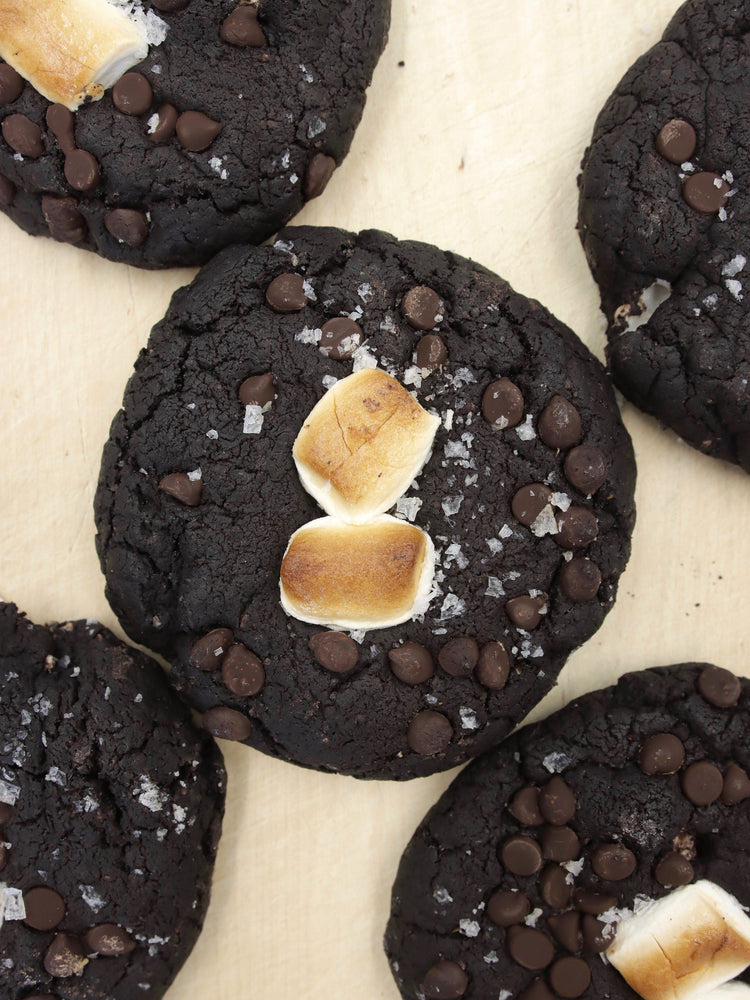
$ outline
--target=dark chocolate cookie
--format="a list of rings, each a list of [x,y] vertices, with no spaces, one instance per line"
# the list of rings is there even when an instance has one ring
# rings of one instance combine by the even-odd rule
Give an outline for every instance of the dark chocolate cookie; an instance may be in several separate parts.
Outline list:
[[[152,43],[145,60],[130,69],[102,98],[72,111],[45,98],[8,65],[0,63],[0,208],[25,230],[95,251],[110,259],[152,268],[204,262],[223,246],[238,242],[262,242],[324,189],[334,169],[344,159],[363,110],[366,90],[388,35],[390,0],[195,0],[139,0],[130,6],[145,17]]]
[[[627,560],[634,517],[632,450],[603,370],[575,336],[538,304],[517,294],[497,276],[464,259],[420,243],[400,243],[384,233],[303,228],[284,231],[273,247],[228,249],[177,295],[138,362],[105,450],[96,501],[97,543],[111,603],[128,634],[174,660],[173,681],[211,731],[308,766],[366,777],[407,778],[452,766],[500,741],[553,684],[567,654],[596,630],[614,601],[617,579]],[[291,535],[323,512],[301,484],[292,456],[293,444],[314,405],[354,369],[391,383],[417,411],[407,387],[438,427],[428,462],[396,502],[397,527],[418,527],[429,534],[438,556],[429,607],[398,626],[327,631],[286,614],[280,603],[280,570]],[[346,595],[369,591],[365,604],[392,589],[361,565],[364,544],[336,559]],[[394,555],[394,573],[407,549]],[[363,411],[379,405],[368,396]],[[394,456],[383,454],[383,473]]]
[[[747,47],[750,40],[750,4],[718,0],[691,0],[680,8],[660,41],[631,68],[608,101],[596,122],[592,142],[584,157],[580,186],[579,230],[592,272],[599,286],[608,325],[608,358],[616,383],[636,405],[659,418],[694,447],[750,469],[750,341],[746,279],[750,249],[747,147],[750,143],[750,126],[745,112],[750,96]]]
[[[32,625],[10,604],[0,604],[0,937],[0,993],[5,1000],[136,1000],[162,997],[196,941],[204,919],[224,805],[225,774],[220,753],[211,739],[196,729],[155,663],[121,643],[95,622],[76,622],[45,628]]]
[[[750,788],[749,771],[750,682],[719,668],[701,664],[648,670],[623,676],[616,686],[588,694],[538,724],[526,727],[460,774],[420,825],[403,856],[393,890],[392,913],[384,943],[403,998],[519,998],[537,1000],[579,996],[634,1000],[639,996],[612,965],[600,960],[629,909],[668,895],[674,889],[706,879],[735,896],[745,908],[750,904]]]

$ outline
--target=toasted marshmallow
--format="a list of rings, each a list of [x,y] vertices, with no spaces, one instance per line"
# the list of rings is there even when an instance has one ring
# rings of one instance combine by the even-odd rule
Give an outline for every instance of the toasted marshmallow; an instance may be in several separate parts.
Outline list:
[[[705,1000],[710,991],[734,978],[750,964],[750,919],[734,897],[713,883],[703,880],[678,889],[620,922],[613,942],[607,950],[606,957],[636,992],[646,1000]]]
[[[434,549],[430,536],[420,529],[388,515],[380,515],[365,525],[352,525],[331,517],[320,518],[303,526],[292,535],[281,565],[280,582],[281,603],[287,614],[306,622],[353,630],[390,627],[426,611],[434,572]]]
[[[148,44],[133,22],[122,11],[104,0],[1,0],[0,5],[0,56],[31,84],[45,98],[75,111],[86,98],[97,100],[132,66],[144,59],[148,52]]]
[[[302,484],[327,513],[350,523],[360,524],[389,509],[405,491],[428,459],[440,419],[427,413],[395,379],[379,369],[363,369],[339,381],[323,396],[310,413],[294,443],[293,455]]]

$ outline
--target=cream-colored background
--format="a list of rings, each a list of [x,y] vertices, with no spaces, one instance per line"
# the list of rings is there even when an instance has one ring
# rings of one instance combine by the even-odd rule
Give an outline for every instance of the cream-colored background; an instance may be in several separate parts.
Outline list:
[[[394,0],[390,43],[379,65],[352,152],[323,195],[298,220],[357,229],[375,226],[463,253],[496,270],[523,292],[541,299],[601,357],[604,342],[596,292],[575,233],[577,169],[598,110],[629,64],[658,38],[678,2],[667,0]],[[0,596],[16,601],[35,621],[94,616],[120,632],[106,601],[93,543],[92,501],[101,449],[136,355],[175,289],[191,277],[191,271],[139,272],[47,240],[29,238],[0,217],[0,260]],[[229,773],[229,799],[210,912],[200,942],[169,994],[169,1000],[340,1000],[398,1000],[380,944],[399,854],[424,812],[448,783],[450,774],[403,784],[367,783],[304,771],[224,743]],[[630,565],[622,579],[619,599],[599,634],[569,660],[559,684],[534,715],[553,711],[573,696],[608,682],[628,669],[686,659],[709,659],[750,675],[747,598],[750,575],[750,479],[738,470],[701,456],[627,405],[623,411],[639,459],[638,516]]]

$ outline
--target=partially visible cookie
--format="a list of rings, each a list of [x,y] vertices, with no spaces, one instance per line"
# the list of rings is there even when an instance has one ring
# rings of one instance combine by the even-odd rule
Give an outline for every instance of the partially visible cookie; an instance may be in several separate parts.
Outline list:
[[[608,326],[608,358],[616,384],[636,405],[657,417],[694,447],[750,470],[750,333],[747,283],[750,237],[748,149],[750,132],[746,110],[750,95],[746,53],[750,35],[750,4],[718,0],[690,0],[681,7],[665,31],[664,37],[629,70],[599,115],[582,167],[578,226],[588,261],[599,287]]]
[[[645,912],[648,901],[664,900],[681,887],[691,888],[672,901],[671,923],[661,918],[657,938],[668,956],[670,937],[683,947],[682,958],[673,962],[686,987],[692,973],[719,963],[725,941],[733,940],[727,980],[750,962],[749,922],[740,908],[750,905],[750,850],[747,833],[750,822],[750,682],[712,665],[692,664],[627,674],[613,687],[587,694],[538,724],[525,728],[460,774],[421,824],[403,855],[393,890],[392,913],[384,944],[404,1000],[494,997],[534,1000],[583,997],[617,1000],[689,995],[664,986],[654,995],[616,954],[627,938],[625,919]],[[706,933],[691,930],[712,916],[705,898],[728,902],[706,882],[734,896],[746,940],[737,943],[720,921]],[[649,948],[639,946],[642,965]],[[602,958],[604,951],[623,973]],[[657,948],[656,964],[666,964]]]
[[[224,805],[225,774],[220,753],[211,739],[196,729],[156,663],[121,643],[95,622],[74,622],[45,628],[33,625],[11,605],[0,604],[0,991],[5,1000],[129,1000],[161,998],[197,940],[205,915]]]
[[[573,334],[541,307],[477,264],[423,244],[397,241],[384,233],[301,228],[284,231],[272,247],[228,249],[177,295],[137,364],[104,453],[96,504],[97,543],[110,601],[128,634],[174,660],[173,680],[210,730],[303,765],[367,777],[405,778],[451,767],[499,741],[552,686],[567,654],[596,630],[614,601],[618,577],[627,560],[634,517],[632,449],[603,369]],[[338,530],[335,519],[357,522]]]

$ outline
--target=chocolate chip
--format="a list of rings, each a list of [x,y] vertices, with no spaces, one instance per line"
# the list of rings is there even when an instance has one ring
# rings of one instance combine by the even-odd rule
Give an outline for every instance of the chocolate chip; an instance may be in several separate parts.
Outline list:
[[[74,130],[74,115],[68,108],[61,104],[52,104],[47,109],[45,115],[46,124],[57,140],[60,148],[67,158],[75,149]]]
[[[361,345],[363,340],[363,332],[361,327],[354,321],[346,317],[339,317],[327,321],[322,327],[319,348],[324,355],[339,360],[349,359]]]
[[[257,8],[253,5],[248,3],[242,3],[223,20],[219,32],[221,40],[237,47],[263,47],[266,43],[266,38],[258,22]]]
[[[202,490],[202,478],[191,479],[187,473],[177,472],[166,475],[159,481],[158,488],[179,502],[190,507],[196,506],[200,503]]]
[[[704,214],[713,214],[718,212],[726,203],[730,189],[727,183],[717,174],[710,172],[700,172],[689,176],[685,179],[682,189],[683,198],[690,207]]]
[[[558,532],[553,537],[557,544],[566,549],[572,549],[585,548],[594,542],[598,535],[598,520],[592,512],[582,507],[572,506],[566,511],[562,512],[557,516]]]
[[[514,874],[522,876],[530,876],[539,871],[542,865],[542,851],[536,841],[530,837],[520,834],[509,837],[503,844],[499,855],[504,867]]]
[[[543,509],[551,502],[552,492],[547,486],[541,483],[533,483],[519,489],[514,495],[511,506],[514,517],[523,525],[530,526],[537,518]]]
[[[564,473],[569,482],[583,494],[590,495],[596,492],[604,483],[607,477],[607,464],[603,453],[597,447],[589,445],[580,445],[570,450],[566,456],[564,466]]]
[[[560,776],[555,775],[539,793],[539,810],[545,821],[557,826],[565,825],[574,817],[576,808],[576,799],[573,791]]]
[[[257,405],[263,407],[275,399],[275,381],[272,373],[268,372],[263,374],[252,376],[244,380],[240,386],[238,394],[240,402],[244,405]]]
[[[76,975],[80,975],[88,962],[82,942],[78,938],[66,933],[58,933],[54,938],[44,954],[43,965],[48,974],[57,978],[65,978]]]
[[[179,115],[176,124],[177,137],[181,145],[189,151],[200,152],[208,148],[221,131],[223,126],[199,111],[189,110]]]
[[[550,970],[549,975],[550,983],[557,996],[564,998],[576,998],[581,996],[586,990],[590,984],[591,976],[589,965],[584,959],[571,956],[566,956],[555,961]]]
[[[554,946],[552,942],[543,932],[530,927],[514,927],[508,929],[506,940],[509,953],[514,960],[523,967],[530,970],[542,969],[548,966],[554,957]]]
[[[582,912],[595,916],[602,914],[616,905],[618,901],[617,896],[610,894],[604,894],[592,892],[578,887],[574,892],[574,901],[576,908]]]
[[[144,113],[150,109],[153,99],[153,93],[152,88],[147,78],[138,72],[127,72],[114,85],[112,92],[113,103],[118,110],[127,115],[136,116]]]
[[[51,237],[59,241],[72,244],[77,243],[84,239],[87,233],[87,229],[85,221],[78,209],[78,203],[75,198],[61,198],[45,194],[42,198],[42,211],[49,228]]]
[[[117,208],[106,213],[104,217],[104,224],[109,233],[120,242],[132,247],[138,247],[143,244],[148,234],[149,225],[146,215],[142,212],[133,209]]]
[[[457,1000],[465,994],[469,981],[467,974],[457,963],[445,959],[441,959],[430,968],[425,976],[423,984],[423,992],[426,1000]]]
[[[601,845],[595,849],[591,857],[591,863],[594,871],[600,878],[610,881],[620,881],[629,877],[634,873],[637,867],[637,860],[633,852],[619,842]]]
[[[582,432],[581,419],[577,409],[564,397],[560,395],[554,395],[541,414],[538,423],[538,432],[542,441],[550,447],[558,449],[567,449],[579,443]]]
[[[84,941],[87,951],[106,957],[115,957],[132,952],[136,947],[136,942],[123,928],[116,924],[110,923],[104,923],[91,928],[84,934]]]
[[[560,587],[564,595],[576,603],[586,602],[596,597],[601,581],[601,573],[598,566],[590,560],[585,558],[574,558],[562,566],[559,576]]]
[[[233,632],[230,628],[220,627],[212,630],[200,638],[192,645],[189,656],[189,665],[203,671],[213,671],[219,669],[223,660],[234,640]]]
[[[731,763],[724,774],[721,801],[727,805],[736,805],[743,801],[750,796],[750,779],[745,770],[735,763]]]
[[[97,187],[101,179],[101,172],[96,158],[89,152],[75,148],[65,159],[64,168],[65,177],[72,188],[82,192],[90,192]]]
[[[478,661],[479,655],[478,645],[474,639],[468,636],[460,636],[452,639],[445,643],[438,655],[439,664],[449,675],[456,677],[466,677],[472,673]]]
[[[152,0],[152,5],[157,9],[166,13],[174,13],[183,10],[188,4],[190,0]]]
[[[518,1000],[556,1000],[555,996],[547,986],[542,979],[536,978],[520,995]]]
[[[335,673],[345,673],[352,670],[357,664],[359,655],[356,642],[350,637],[341,632],[333,631],[327,631],[313,634],[309,641],[310,648],[317,662],[326,669]]]
[[[484,418],[495,428],[500,430],[516,426],[522,419],[524,407],[524,399],[520,389],[509,379],[504,377],[489,384],[483,393],[481,405]]]
[[[426,331],[435,327],[441,316],[441,303],[438,294],[432,289],[426,286],[416,286],[408,291],[404,296],[401,303],[401,311],[403,316],[413,328]]]
[[[223,682],[230,691],[240,697],[248,697],[257,695],[263,687],[265,679],[265,673],[261,661],[254,653],[241,643],[236,643],[230,647],[223,659],[221,669]]]
[[[577,859],[580,851],[580,841],[576,833],[568,826],[547,826],[543,829],[541,842],[543,855],[546,860],[558,862],[565,862]]]
[[[0,205],[9,206],[12,204],[15,194],[15,186],[8,178],[3,175],[0,175]]]
[[[559,864],[548,864],[544,869],[540,878],[540,892],[545,903],[556,909],[562,909],[569,904],[572,894],[572,886],[568,882],[568,874]]]
[[[44,151],[41,128],[24,115],[14,114],[5,118],[2,123],[2,133],[5,140],[12,149],[23,156],[32,159],[40,157]]]
[[[415,752],[424,756],[431,756],[441,752],[448,746],[453,736],[453,729],[449,720],[443,714],[430,710],[424,710],[416,715],[409,725],[407,732],[407,744]]]
[[[728,670],[715,666],[709,666],[702,671],[698,679],[698,689],[703,698],[712,705],[719,708],[727,708],[737,705],[741,692],[741,683],[738,677]]]
[[[303,182],[303,195],[306,200],[314,199],[323,193],[336,167],[336,161],[331,157],[319,152],[315,154],[307,166]]]
[[[24,80],[12,67],[3,63],[0,67],[0,107],[4,107],[18,99],[24,87]]]
[[[388,654],[391,669],[395,676],[405,683],[413,685],[421,683],[429,679],[434,674],[434,663],[431,654],[423,645],[413,642],[406,642],[402,645],[391,649]]]
[[[491,896],[487,904],[487,914],[492,922],[501,927],[507,927],[522,923],[531,910],[530,902],[525,894],[520,891],[500,889]]]
[[[519,790],[514,796],[508,807],[509,812],[524,826],[538,826],[543,825],[544,821],[539,811],[538,802],[539,789],[533,786],[528,786]]]
[[[689,884],[694,879],[694,870],[689,860],[676,850],[664,855],[657,864],[654,875],[659,884],[667,888],[674,888]]]
[[[505,610],[512,622],[517,628],[529,631],[537,627],[541,619],[543,610],[547,604],[547,596],[530,596],[522,595],[508,601],[505,606]]]
[[[152,131],[148,131],[147,135],[150,140],[155,143],[160,143],[165,142],[172,138],[176,131],[176,125],[178,117],[178,113],[175,107],[169,103],[165,103],[159,107],[156,114],[158,119],[155,126]]]
[[[576,952],[581,950],[582,941],[581,930],[581,914],[574,910],[570,910],[565,913],[549,916],[547,922],[550,929],[555,939],[569,952]]]
[[[25,891],[23,897],[26,914],[24,921],[28,926],[40,931],[47,931],[57,926],[65,916],[66,908],[63,897],[52,888],[41,886]]]
[[[481,648],[477,665],[475,671],[476,678],[483,686],[496,691],[502,690],[506,685],[509,674],[510,660],[503,644],[496,641],[490,641]]]
[[[679,119],[672,119],[659,131],[655,143],[657,152],[671,163],[679,165],[690,160],[697,146],[697,138],[696,133],[692,125],[686,121]]]
[[[272,280],[266,291],[266,300],[271,309],[279,313],[285,314],[297,312],[304,308],[307,303],[304,287],[304,280],[301,275],[294,273],[283,273]]]
[[[638,762],[641,769],[646,775],[664,775],[676,773],[683,765],[685,758],[685,749],[683,744],[674,734],[664,733],[658,733],[650,736],[644,741],[639,753]]]
[[[681,776],[682,789],[685,795],[692,804],[699,806],[704,806],[715,802],[721,795],[723,788],[723,777],[718,767],[706,761],[700,761],[690,765]]]
[[[252,723],[248,718],[238,711],[222,706],[217,706],[204,711],[202,718],[202,728],[215,737],[228,740],[239,741],[246,740],[252,732]]]
[[[3,826],[9,823],[14,819],[16,810],[14,806],[8,803],[0,802],[0,826]]]
[[[424,372],[432,372],[441,367],[447,360],[448,356],[447,349],[442,339],[434,334],[426,334],[418,341],[415,351],[416,366]]]
[[[607,950],[614,937],[615,929],[612,924],[606,924],[592,915],[587,914],[583,916],[582,927],[584,950],[598,954]]]

